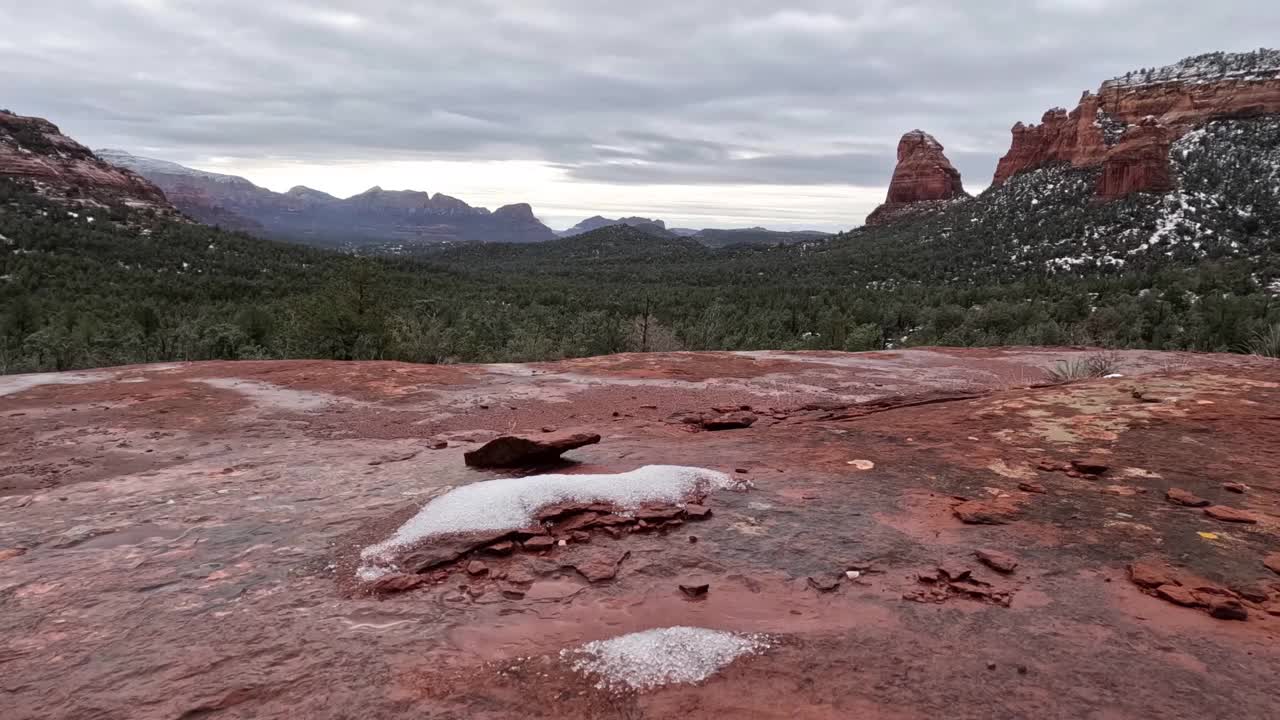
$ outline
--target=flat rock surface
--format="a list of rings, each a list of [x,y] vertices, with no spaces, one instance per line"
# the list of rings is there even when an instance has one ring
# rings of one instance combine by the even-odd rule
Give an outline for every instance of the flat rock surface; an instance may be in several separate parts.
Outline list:
[[[1141,718],[1275,718],[1280,645],[1280,567],[1280,365],[1238,356],[1121,352],[1121,378],[1044,387],[1044,370],[1084,351],[1017,348],[864,353],[684,353],[616,356],[529,365],[419,366],[395,363],[217,362],[0,377],[0,713],[8,718],[723,718]],[[567,544],[493,554],[386,580],[399,593],[372,593],[354,577],[361,549],[384,539],[425,503],[453,487],[503,475],[465,466],[463,454],[504,433],[537,434],[542,427],[592,428],[604,441],[575,450],[556,472],[617,473],[656,463],[705,467],[750,480],[752,489],[711,493],[701,520],[634,531],[611,527],[569,532]],[[617,694],[567,667],[560,654],[596,640],[674,625],[769,637],[768,649],[734,661],[700,684]],[[667,418],[746,405],[759,419],[748,428],[711,433]],[[1165,499],[1173,488],[1249,515],[1255,524],[1224,522]],[[965,524],[954,510],[963,503],[1008,510],[1001,524]],[[1055,470],[1083,457],[1105,462],[1105,479]],[[977,560],[976,551],[1018,562],[1006,576]],[[679,585],[710,587],[693,602]],[[1223,488],[1232,481],[1250,486],[1243,496]]]

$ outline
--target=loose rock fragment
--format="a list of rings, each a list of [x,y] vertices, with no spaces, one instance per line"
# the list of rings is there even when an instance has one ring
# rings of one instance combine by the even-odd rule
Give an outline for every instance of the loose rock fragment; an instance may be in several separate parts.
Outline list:
[[[563,452],[600,442],[601,436],[595,433],[579,432],[563,432],[534,435],[504,435],[490,441],[478,449],[465,453],[464,460],[468,466],[484,468],[503,467],[516,467],[541,464],[558,459]]]
[[[977,559],[989,567],[999,572],[1007,574],[1013,572],[1018,566],[1018,561],[1011,556],[994,551],[981,549],[974,552]]]
[[[1185,490],[1177,488],[1172,488],[1167,491],[1166,496],[1169,501],[1188,507],[1196,507],[1194,508],[1206,507],[1212,504],[1211,501],[1201,498]]]
[[[1037,494],[1046,494],[1047,490],[1044,486],[1038,483],[1024,481],[1019,483],[1018,488],[1025,492]]]
[[[1215,519],[1225,522],[1248,524],[1256,524],[1259,520],[1250,513],[1226,506],[1209,506],[1204,509],[1205,514]]]
[[[1233,598],[1213,598],[1210,602],[1209,614],[1213,617],[1217,619],[1237,621],[1248,621],[1248,612],[1239,601]]]
[[[1225,490],[1239,494],[1243,494],[1248,492],[1249,488],[1247,485],[1240,483],[1233,483],[1229,482],[1222,485]]]
[[[1079,472],[1090,475],[1100,475],[1106,473],[1109,469],[1108,461],[1103,459],[1090,457],[1090,458],[1075,459],[1070,462],[1072,468]]]
[[[1129,575],[1131,580],[1140,587],[1148,589],[1154,589],[1164,585],[1180,585],[1181,583],[1169,569],[1155,564],[1144,562],[1137,562],[1129,565]]]
[[[697,599],[705,597],[709,590],[709,584],[704,583],[702,584],[680,584],[678,587],[682,594],[691,599]]]

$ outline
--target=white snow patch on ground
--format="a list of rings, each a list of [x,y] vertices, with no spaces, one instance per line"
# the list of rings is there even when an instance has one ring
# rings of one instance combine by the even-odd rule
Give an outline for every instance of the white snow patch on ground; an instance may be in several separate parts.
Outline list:
[[[429,502],[385,541],[365,548],[361,554],[364,563],[357,573],[362,580],[373,580],[390,572],[394,565],[393,554],[399,549],[432,537],[466,532],[516,530],[533,524],[538,509],[564,502],[611,503],[623,509],[635,509],[650,503],[679,503],[695,493],[735,487],[741,485],[725,473],[694,467],[672,466],[646,466],[626,473],[573,475],[555,474],[490,480],[456,488]]]
[[[46,373],[15,375],[0,378],[0,397],[19,393],[32,388],[45,385],[73,385],[93,383],[113,379],[114,373],[74,373],[63,372],[59,373]]]
[[[590,642],[576,649],[561,651],[561,657],[576,672],[598,678],[597,688],[645,690],[672,684],[696,684],[704,681],[739,658],[759,653],[771,647],[768,638],[760,635],[741,635],[728,632],[692,627],[670,627],[637,632],[606,640]]]

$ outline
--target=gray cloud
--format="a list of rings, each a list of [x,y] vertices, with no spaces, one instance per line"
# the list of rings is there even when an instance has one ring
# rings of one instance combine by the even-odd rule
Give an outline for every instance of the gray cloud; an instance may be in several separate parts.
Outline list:
[[[809,0],[780,7],[764,0],[652,0],[642,3],[589,0],[344,1],[164,0],[0,0],[0,106],[49,117],[89,145],[121,147],[193,164],[215,157],[313,161],[434,159],[536,159],[566,169],[572,178],[609,183],[729,183],[886,185],[900,133],[919,126],[939,137],[971,186],[986,185],[1015,120],[1033,120],[1051,105],[1067,105],[1107,77],[1214,49],[1243,50],[1274,42],[1280,6],[1271,0],[1224,0],[1210,5],[1182,0],[1011,0],[999,2]]]

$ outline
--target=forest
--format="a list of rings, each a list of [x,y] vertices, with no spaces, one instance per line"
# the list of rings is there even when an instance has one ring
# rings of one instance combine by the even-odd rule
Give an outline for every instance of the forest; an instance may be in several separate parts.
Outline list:
[[[580,236],[530,245],[483,244],[427,246],[366,257],[275,242],[119,207],[72,207],[45,199],[20,181],[0,180],[0,372],[30,372],[173,360],[296,358],[389,359],[428,363],[533,361],[631,351],[791,349],[858,351],[928,345],[1063,345],[1280,354],[1280,121],[1214,124],[1175,150],[1183,187],[1175,196],[1134,198],[1104,205],[1091,202],[1094,175],[1057,167],[1029,173],[975,198],[879,228],[859,228],[824,241],[789,245],[709,248],[688,239],[651,236],[636,228],[612,225]]]

